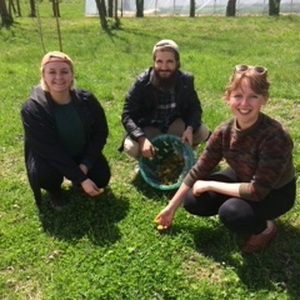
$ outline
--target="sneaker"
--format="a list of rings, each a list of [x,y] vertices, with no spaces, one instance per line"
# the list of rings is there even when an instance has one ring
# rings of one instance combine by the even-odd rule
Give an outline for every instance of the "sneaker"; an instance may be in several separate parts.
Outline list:
[[[261,250],[275,237],[277,233],[277,229],[275,224],[274,222],[272,226],[272,230],[269,233],[265,234],[261,233],[256,235],[251,235],[245,242],[241,250],[246,254],[251,254],[255,252],[257,252]]]
[[[137,174],[139,173],[140,169],[139,164],[137,164],[134,168],[134,173]]]
[[[56,193],[49,193],[49,202],[52,208],[57,211],[62,211],[66,205],[67,204],[66,200],[63,196],[61,191],[60,191]]]

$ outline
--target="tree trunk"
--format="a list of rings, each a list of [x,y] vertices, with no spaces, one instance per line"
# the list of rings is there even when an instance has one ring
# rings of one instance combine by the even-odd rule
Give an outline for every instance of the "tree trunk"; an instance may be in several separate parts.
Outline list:
[[[29,17],[35,17],[37,16],[36,13],[35,0],[31,0],[29,1],[30,3],[30,12]]]
[[[97,7],[99,15],[101,27],[102,29],[107,30],[108,28],[106,17],[105,7],[105,3],[104,0],[95,0]]]
[[[116,29],[119,29],[120,25],[120,21],[118,15],[118,0],[115,0],[114,9],[114,17],[115,21],[114,25]]]
[[[269,0],[269,16],[279,16],[280,10],[280,0]]]
[[[12,15],[12,11],[15,16],[17,14],[15,6],[13,0],[9,0],[9,5],[8,12],[9,10],[9,15]]]
[[[136,17],[144,17],[144,0],[136,0]]]
[[[16,0],[17,12],[17,14],[20,18],[21,17],[21,13],[20,0]]]
[[[195,0],[190,0],[190,17],[195,17],[195,13],[196,5]]]
[[[52,9],[54,18],[55,17],[60,17],[59,1],[57,0],[51,0],[52,4]]]
[[[229,17],[235,17],[236,13],[236,0],[228,0],[226,10],[226,16]]]
[[[108,0],[108,17],[112,18],[113,16],[113,0]]]
[[[5,0],[0,0],[0,14],[2,22],[0,23],[4,26],[10,26],[14,21],[12,17],[8,12]]]

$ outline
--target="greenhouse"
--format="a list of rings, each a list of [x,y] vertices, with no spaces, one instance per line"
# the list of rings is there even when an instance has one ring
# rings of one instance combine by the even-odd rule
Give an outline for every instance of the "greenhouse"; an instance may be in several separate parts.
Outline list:
[[[171,15],[189,15],[190,7],[190,0],[144,0],[144,15],[154,16]],[[269,4],[267,0],[237,0],[236,5],[236,15],[249,14],[268,14]],[[196,8],[196,15],[225,15],[226,10],[227,0],[195,0]],[[136,12],[136,0],[118,0],[118,10],[121,16],[134,16]],[[289,14],[294,13],[300,13],[300,0],[281,0],[280,13],[285,13]],[[98,13],[95,0],[85,0],[85,15],[97,15]]]

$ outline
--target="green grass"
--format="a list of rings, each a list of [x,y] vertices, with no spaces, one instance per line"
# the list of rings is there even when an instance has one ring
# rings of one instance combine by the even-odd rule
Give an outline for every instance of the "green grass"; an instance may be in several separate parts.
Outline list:
[[[32,85],[39,82],[39,64],[44,53],[35,21],[26,17],[18,18],[12,28],[0,28],[0,192],[0,298],[13,300],[26,299],[97,299],[106,300],[131,299],[191,300],[198,299],[259,300],[263,299],[298,300],[300,292],[300,234],[299,227],[300,213],[299,198],[294,208],[278,220],[279,236],[264,251],[251,257],[243,257],[238,250],[243,238],[227,231],[219,222],[217,217],[197,218],[179,209],[171,228],[163,233],[157,232],[152,220],[173,194],[152,189],[134,172],[135,162],[117,151],[123,134],[120,117],[125,92],[137,74],[150,65],[152,47],[159,39],[170,38],[178,42],[181,52],[182,68],[195,74],[195,84],[204,109],[204,121],[211,129],[231,115],[222,97],[224,88],[234,65],[243,63],[267,66],[272,84],[271,98],[264,110],[287,125],[295,142],[294,155],[298,179],[300,171],[299,143],[300,87],[299,31],[300,15],[271,18],[266,16],[227,18],[222,17],[176,18],[125,18],[121,20],[122,29],[107,34],[100,29],[98,18],[83,18],[83,5],[75,2],[62,4],[60,24],[64,50],[74,60],[77,86],[92,90],[106,110],[110,131],[105,151],[112,169],[110,188],[101,196],[92,199],[82,194],[75,194],[65,182],[65,194],[72,201],[63,213],[55,213],[44,204],[40,214],[35,207],[24,169],[23,154],[23,133],[19,115],[20,107],[28,96]],[[58,49],[55,19],[51,18],[50,3],[39,6],[46,51]]]

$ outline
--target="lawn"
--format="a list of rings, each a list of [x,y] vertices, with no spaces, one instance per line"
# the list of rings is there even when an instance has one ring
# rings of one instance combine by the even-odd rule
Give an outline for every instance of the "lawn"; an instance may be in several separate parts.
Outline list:
[[[120,118],[125,93],[135,77],[152,63],[152,47],[159,39],[172,38],[178,43],[181,53],[181,68],[195,74],[195,85],[204,110],[203,120],[211,129],[231,115],[222,97],[226,83],[235,64],[241,63],[267,66],[271,83],[271,98],[263,111],[286,124],[294,140],[294,158],[298,179],[300,171],[300,135],[299,131],[300,101],[300,60],[299,56],[300,34],[300,15],[286,15],[275,18],[264,16],[247,16],[232,18],[206,16],[197,18],[177,17],[121,18],[121,29],[103,33],[98,18],[83,17],[83,4],[75,0],[71,3],[65,2],[61,4],[60,26],[63,49],[74,60],[77,86],[91,90],[104,107],[109,124],[110,134],[104,151],[112,168],[112,178],[108,189],[96,199],[70,190],[69,181],[64,183],[65,193],[70,202],[66,210],[60,213],[52,211],[45,201],[40,212],[36,208],[25,174],[23,156],[23,133],[19,112],[22,104],[29,95],[31,87],[39,82],[39,65],[44,52],[58,49],[57,27],[49,2],[39,5],[40,21],[26,17],[26,6],[23,18],[16,18],[13,27],[0,29],[0,192],[0,298],[6,300],[33,299],[54,300],[58,299],[143,300],[159,299],[164,300],[225,300],[298,300],[300,293],[300,213],[299,196],[293,209],[277,221],[279,232],[278,238],[259,254],[244,257],[238,249],[244,238],[229,232],[219,223],[218,217],[196,218],[179,209],[170,229],[162,233],[156,230],[153,219],[172,196],[172,192],[163,192],[150,187],[133,170],[137,163],[118,151],[123,133]]]

